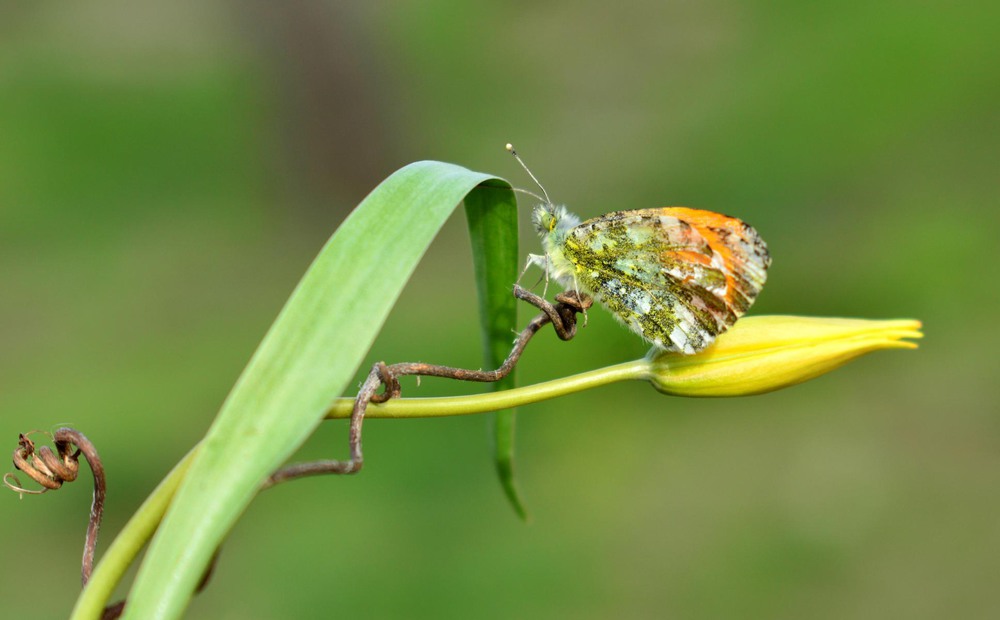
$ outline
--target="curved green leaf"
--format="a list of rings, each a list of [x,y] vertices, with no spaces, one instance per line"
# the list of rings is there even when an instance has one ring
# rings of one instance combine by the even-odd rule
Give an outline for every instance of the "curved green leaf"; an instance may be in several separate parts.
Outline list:
[[[216,548],[255,494],[263,478],[282,464],[316,428],[332,400],[343,393],[420,258],[453,209],[478,185],[491,180],[497,200],[513,200],[509,187],[501,179],[446,163],[426,161],[407,165],[380,184],[341,225],[305,274],[234,387],[208,433],[161,526],[138,573],[126,611],[126,618],[159,619],[179,617]]]
[[[484,367],[497,368],[503,363],[510,350],[517,317],[517,303],[511,292],[511,285],[516,279],[519,260],[517,216],[517,204],[512,192],[502,192],[510,200],[497,200],[496,189],[484,184],[470,193],[465,202],[473,252],[477,285],[479,289],[480,315],[484,345]],[[515,483],[513,462],[515,410],[506,410],[495,413],[492,433],[495,463],[502,487],[513,508],[522,519],[527,519],[527,512]],[[495,391],[515,387],[515,370],[505,380],[492,384]]]

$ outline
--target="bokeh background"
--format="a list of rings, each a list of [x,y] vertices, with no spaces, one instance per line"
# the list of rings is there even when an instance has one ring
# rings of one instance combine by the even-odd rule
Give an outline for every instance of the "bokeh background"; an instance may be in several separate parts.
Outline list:
[[[686,400],[661,396],[645,385],[621,385],[521,410],[517,473],[534,520],[523,525],[505,503],[490,461],[487,417],[367,423],[365,472],[356,477],[306,480],[267,492],[254,502],[227,542],[212,584],[188,609],[191,618],[942,618],[992,618],[1000,615],[1000,397],[997,276],[1000,109],[1000,8],[996,3],[606,2],[178,2],[151,4],[101,0],[90,3],[5,3],[0,20],[0,435],[13,452],[19,432],[71,423],[96,441],[109,472],[110,494],[102,550],[157,481],[202,435],[263,334],[319,247],[366,192],[395,169],[417,159],[439,159],[494,173],[530,190],[530,181],[502,149],[513,140],[553,196],[586,218],[619,209],[683,204],[739,215],[762,231],[775,257],[768,285],[753,312],[924,320],[927,336],[917,352],[880,352],[806,385],[764,396],[727,400]],[[64,618],[73,602],[90,489],[86,481],[38,498],[0,493],[0,617]],[[460,209],[428,253],[369,356],[373,360],[420,360],[477,367],[480,359],[475,297],[465,225]],[[645,346],[598,310],[581,337],[568,345],[544,336],[529,349],[518,374],[525,384],[639,357]],[[345,455],[345,425],[327,422],[298,457]],[[470,389],[428,379],[408,395],[453,394]],[[522,252],[539,249],[525,225]]]

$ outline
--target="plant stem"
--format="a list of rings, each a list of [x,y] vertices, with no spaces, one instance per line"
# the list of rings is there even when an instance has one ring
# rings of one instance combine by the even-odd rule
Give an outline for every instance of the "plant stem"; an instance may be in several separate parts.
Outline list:
[[[198,451],[197,445],[180,461],[133,515],[102,557],[77,601],[71,616],[73,620],[100,618],[104,608],[127,569],[156,530],[187,470]]]
[[[366,418],[408,418],[439,417],[485,413],[531,404],[577,392],[627,380],[646,379],[650,365],[646,359],[640,359],[542,383],[497,392],[455,397],[399,398],[380,404],[373,403],[367,410]],[[353,398],[338,398],[325,415],[327,419],[338,419],[350,417],[354,402]]]

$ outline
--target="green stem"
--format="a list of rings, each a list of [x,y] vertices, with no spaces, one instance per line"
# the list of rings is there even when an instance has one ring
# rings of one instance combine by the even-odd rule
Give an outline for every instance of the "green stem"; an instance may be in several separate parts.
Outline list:
[[[127,569],[156,530],[198,449],[197,445],[181,460],[139,508],[116,538],[103,556],[78,600],[71,616],[71,620],[100,618],[104,608]]]
[[[367,410],[365,418],[401,418],[434,417],[477,414],[513,408],[621,381],[648,378],[650,364],[645,358],[547,382],[498,392],[456,397],[422,398],[397,398],[382,404],[371,404]],[[79,598],[70,620],[87,620],[101,617],[101,613],[127,569],[156,530],[199,448],[195,446],[174,468],[138,509],[105,553]],[[326,415],[327,419],[349,418],[355,399],[341,398],[336,400]]]
[[[404,418],[437,417],[486,413],[531,404],[577,392],[627,380],[648,379],[650,364],[645,358],[547,382],[497,392],[456,397],[404,398],[394,399],[382,404],[370,404],[364,418]],[[327,419],[349,418],[354,402],[352,398],[340,398],[335,401],[326,415]]]

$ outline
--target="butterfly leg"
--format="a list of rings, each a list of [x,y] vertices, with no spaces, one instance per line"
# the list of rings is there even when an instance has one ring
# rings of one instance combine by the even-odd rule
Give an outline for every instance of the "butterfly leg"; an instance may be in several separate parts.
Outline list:
[[[586,327],[588,323],[587,306],[581,307],[581,312],[583,316],[583,327]],[[573,279],[573,288],[579,298],[580,295],[580,287],[574,272]]]
[[[544,274],[544,284],[543,288],[542,297],[545,298],[547,294],[547,289],[549,282],[549,258],[548,254],[539,257],[541,258],[541,266],[543,270]],[[538,255],[535,255],[537,259]]]
[[[547,289],[548,280],[547,257],[542,255],[529,254],[526,263],[515,284],[518,286],[532,264],[537,265],[543,270],[543,275],[531,288],[535,288],[544,277],[545,283],[545,289],[543,289],[543,298]]]
[[[524,267],[519,276],[515,284],[519,284],[527,272],[531,265],[536,264],[540,264],[540,261],[545,259],[542,256],[533,254],[528,254]]]

